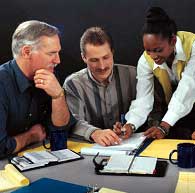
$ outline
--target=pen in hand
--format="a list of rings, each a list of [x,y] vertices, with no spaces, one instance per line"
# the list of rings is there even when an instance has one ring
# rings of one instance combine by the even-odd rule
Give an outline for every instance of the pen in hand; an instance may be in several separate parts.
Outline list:
[[[125,125],[125,115],[123,114],[121,114],[120,120],[122,128],[121,129],[121,136],[125,136],[126,134],[126,129],[122,127]]]

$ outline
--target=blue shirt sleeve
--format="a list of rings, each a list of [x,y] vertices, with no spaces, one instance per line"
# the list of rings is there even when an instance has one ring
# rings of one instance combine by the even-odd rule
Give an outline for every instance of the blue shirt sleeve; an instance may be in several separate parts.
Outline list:
[[[5,157],[11,154],[15,150],[16,146],[16,141],[14,137],[9,136],[7,131],[6,129],[6,125],[8,114],[8,104],[7,97],[5,91],[2,85],[0,83],[0,94],[1,92],[0,99],[0,158]]]

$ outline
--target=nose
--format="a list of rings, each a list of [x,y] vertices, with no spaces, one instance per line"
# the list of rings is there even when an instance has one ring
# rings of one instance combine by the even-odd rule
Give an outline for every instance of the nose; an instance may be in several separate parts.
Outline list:
[[[59,53],[56,53],[53,61],[55,64],[59,64],[60,62],[60,58]]]
[[[158,58],[159,57],[155,54],[157,53],[152,52],[148,52],[148,55],[150,55],[150,57],[154,60]]]
[[[100,60],[99,63],[99,68],[103,70],[104,68],[105,70],[105,62],[102,60]]]

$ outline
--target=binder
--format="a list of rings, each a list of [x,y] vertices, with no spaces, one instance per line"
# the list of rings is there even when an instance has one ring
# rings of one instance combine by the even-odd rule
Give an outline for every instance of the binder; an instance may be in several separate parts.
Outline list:
[[[42,178],[32,183],[27,187],[21,188],[17,190],[12,192],[13,193],[55,193],[53,192],[62,193],[66,193],[64,192],[73,193],[85,193],[90,192],[91,188],[87,186],[84,186],[71,183],[61,181],[53,179],[47,178]]]
[[[27,152],[22,155],[24,156],[16,156],[8,159],[19,171],[27,171],[40,168],[45,167],[56,165],[63,163],[70,162],[82,159],[84,159],[84,157],[80,155],[80,154],[68,149],[62,149],[64,150],[52,151],[45,151],[31,152]]]
[[[165,176],[168,164],[168,162],[166,161],[157,160],[156,165],[156,166],[153,173],[152,174],[142,173],[131,173],[121,172],[117,172],[117,173],[113,171],[108,172],[104,172],[104,168],[107,164],[109,159],[108,158],[104,158],[98,163],[96,162],[96,158],[98,155],[98,154],[93,158],[93,162],[95,166],[95,173],[98,175],[111,175],[128,176],[134,176],[157,177],[163,177]]]

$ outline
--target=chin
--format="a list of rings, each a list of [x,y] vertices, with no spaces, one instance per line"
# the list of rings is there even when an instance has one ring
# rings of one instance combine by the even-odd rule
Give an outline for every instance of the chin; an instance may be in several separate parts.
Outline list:
[[[54,71],[54,69],[52,68],[50,68],[47,70],[53,73]]]

